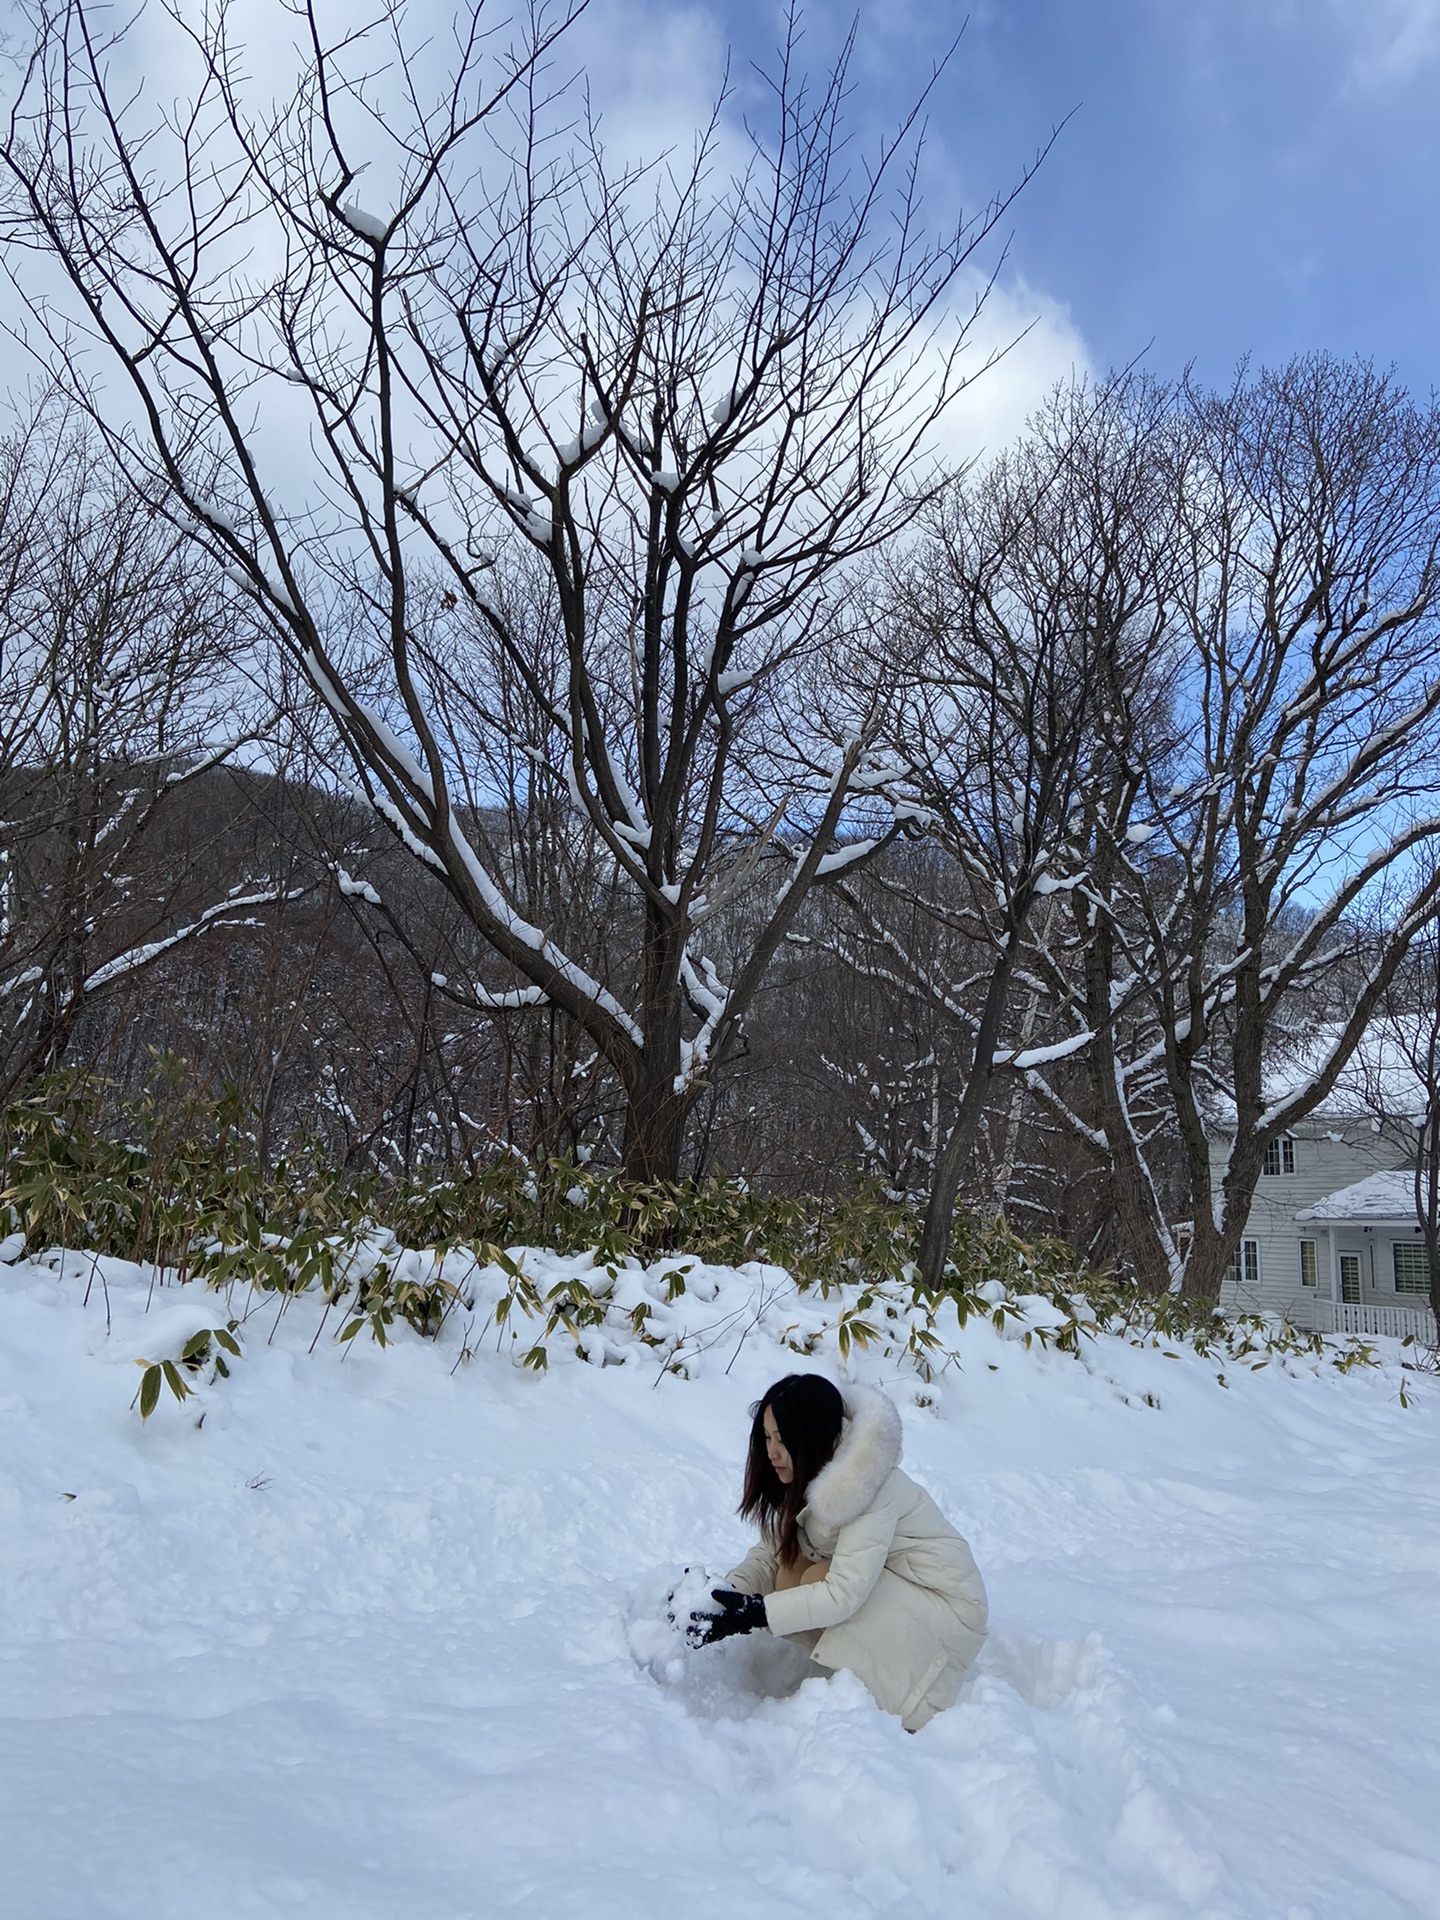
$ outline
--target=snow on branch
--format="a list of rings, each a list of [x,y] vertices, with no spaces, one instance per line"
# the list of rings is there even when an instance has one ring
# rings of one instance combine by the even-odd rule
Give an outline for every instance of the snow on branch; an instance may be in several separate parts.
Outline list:
[[[1109,1142],[1104,1131],[1091,1125],[1079,1116],[1049,1083],[1037,1068],[1023,1069],[1024,1080],[1028,1091],[1038,1100],[1075,1136],[1102,1154],[1108,1150]]]
[[[312,682],[331,711],[341,718],[348,718],[348,711],[333,679],[314,648],[308,648],[303,655],[303,664]]]
[[[682,960],[681,970],[682,982],[693,1003],[704,1012],[704,1022],[692,1041],[682,1039],[680,1047],[680,1069],[674,1080],[674,1092],[681,1094],[703,1075],[710,1062],[715,1034],[730,1005],[730,991],[720,979],[713,963],[707,958],[701,958],[699,972],[686,954]]]
[[[625,820],[614,822],[614,831],[637,848],[647,849],[651,843],[652,829],[621,765],[606,743],[602,741],[599,746],[610,781],[626,816]]]
[[[815,870],[815,877],[819,879],[843,870],[854,863],[867,857],[879,844],[878,840],[871,838],[854,842],[822,857]]]
[[[1262,974],[1262,994],[1268,998],[1290,985],[1298,969],[1313,961],[1318,944],[1330,936],[1339,920],[1370,883],[1392,866],[1399,855],[1428,840],[1440,838],[1440,816],[1431,816],[1410,823],[1403,832],[1374,850],[1325,900],[1312,907],[1308,919],[1285,954],[1265,968]]]
[[[209,529],[223,533],[238,542],[242,537],[240,526],[232,514],[212,498],[195,493],[184,487],[178,487],[181,498],[190,509]]]
[[[216,924],[227,922],[228,916],[251,909],[301,898],[308,888],[271,889],[245,894],[233,894],[203,911],[194,921],[162,939],[137,946],[111,959],[85,978],[81,987],[82,994],[91,993],[125,975],[142,969],[164,953],[194,938]]]
[[[547,996],[541,988],[537,986],[497,991],[490,991],[476,985],[470,989],[470,1003],[479,1011],[513,1011],[546,1004]]]
[[[1084,885],[1086,878],[1084,871],[1068,876],[1059,876],[1039,873],[1033,881],[1032,890],[1037,896],[1045,897],[1064,891],[1068,891]]]
[[[228,738],[211,746],[198,760],[182,768],[170,771],[165,777],[165,787],[171,787],[201,776],[223,762],[242,745],[258,736],[248,731]]]
[[[546,935],[517,913],[496,885],[452,814],[448,820],[448,837],[486,909],[511,939],[533,951],[575,994],[609,1016],[636,1046],[644,1046],[642,1030],[608,990],[553,945]]]
[[[1051,1064],[1072,1056],[1091,1043],[1095,1037],[1093,1029],[1086,1029],[1062,1041],[1043,1046],[1020,1050],[997,1051],[992,1057],[992,1067],[1002,1067],[1025,1071]]]
[[[341,205],[338,210],[340,220],[355,233],[378,247],[386,242],[389,232],[389,222],[371,213],[352,200]]]
[[[882,843],[875,839],[866,839],[848,844],[820,857],[813,869],[812,880],[817,881],[828,878],[869,857]],[[808,846],[791,849],[792,867],[774,896],[776,906],[785,900],[815,852],[815,842]]]
[[[378,712],[364,703],[357,701],[355,706],[374,734],[382,749],[415,788],[433,804],[435,797],[435,789],[429,773]]]
[[[445,873],[444,863],[437,854],[414,833],[401,811],[382,795],[365,792],[355,796],[373,809],[391,828],[412,855],[436,872]]]
[[[342,897],[359,899],[378,908],[383,905],[380,895],[370,883],[362,880],[357,880],[341,867],[335,864],[332,868]]]

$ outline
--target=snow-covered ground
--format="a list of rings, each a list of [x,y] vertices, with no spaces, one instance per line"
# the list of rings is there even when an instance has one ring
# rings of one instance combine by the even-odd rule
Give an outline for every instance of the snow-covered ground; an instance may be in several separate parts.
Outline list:
[[[435,1344],[402,1331],[384,1352],[363,1336],[337,1348],[307,1301],[249,1320],[233,1374],[180,1407],[167,1394],[144,1427],[130,1407],[138,1357],[159,1358],[223,1315],[195,1288],[147,1295],[147,1276],[112,1262],[89,1296],[73,1255],[62,1270],[0,1266],[0,1912],[9,1920],[465,1919],[520,1913],[538,1920],[910,1915],[1016,1920],[1396,1920],[1440,1911],[1440,1385],[1400,1374],[1295,1363],[1231,1368],[1100,1338],[1081,1362],[968,1325],[935,1407],[905,1407],[907,1463],[969,1537],[991,1589],[993,1636],[959,1705],[911,1739],[846,1675],[793,1687],[786,1646],[757,1639],[690,1653],[659,1618],[665,1585],[689,1562],[724,1571],[746,1543],[734,1510],[749,1401],[795,1359],[743,1316],[675,1378],[632,1347],[624,1365],[556,1364],[541,1378],[488,1347],[462,1363],[459,1321]],[[675,1308],[715,1328],[756,1278],[718,1275],[719,1299]],[[900,1381],[896,1367],[857,1353],[860,1377]]]

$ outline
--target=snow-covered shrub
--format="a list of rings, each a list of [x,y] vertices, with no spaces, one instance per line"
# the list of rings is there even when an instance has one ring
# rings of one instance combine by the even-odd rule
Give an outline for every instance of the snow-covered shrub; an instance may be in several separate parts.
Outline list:
[[[242,1349],[235,1337],[236,1321],[225,1328],[204,1328],[191,1335],[175,1360],[166,1359],[156,1362],[141,1358],[135,1363],[143,1369],[136,1400],[142,1421],[149,1418],[159,1401],[162,1383],[168,1386],[174,1399],[181,1404],[194,1392],[190,1380],[210,1366],[210,1384],[229,1375],[225,1354],[239,1358]]]
[[[1259,1315],[1233,1319],[1176,1295],[1150,1296],[1116,1273],[1090,1270],[1059,1240],[1025,1240],[1004,1222],[957,1214],[953,1256],[939,1289],[917,1282],[918,1210],[871,1184],[833,1196],[766,1195],[721,1178],[686,1186],[624,1184],[615,1174],[555,1161],[533,1166],[508,1159],[470,1173],[381,1185],[318,1163],[257,1167],[252,1132],[233,1097],[195,1107],[191,1131],[166,1134],[144,1102],[131,1113],[132,1140],[119,1144],[101,1129],[91,1092],[59,1079],[0,1117],[0,1201],[31,1251],[64,1267],[64,1246],[145,1265],[161,1288],[198,1282],[226,1297],[227,1339],[209,1326],[169,1359],[142,1360],[141,1413],[153,1411],[163,1382],[183,1401],[187,1370],[215,1362],[267,1296],[281,1315],[303,1297],[318,1303],[316,1332],[347,1344],[363,1333],[385,1346],[398,1322],[431,1339],[458,1320],[462,1354],[491,1339],[536,1372],[560,1357],[611,1366],[634,1358],[682,1374],[707,1347],[754,1326],[785,1349],[846,1365],[856,1350],[869,1350],[912,1377],[920,1394],[942,1369],[959,1364],[966,1323],[980,1317],[1006,1337],[1080,1356],[1101,1331],[1168,1350],[1183,1342],[1223,1365],[1264,1366],[1278,1356],[1317,1356],[1329,1350],[1321,1338]],[[1332,1351],[1343,1367],[1369,1364],[1372,1354],[1356,1346]]]

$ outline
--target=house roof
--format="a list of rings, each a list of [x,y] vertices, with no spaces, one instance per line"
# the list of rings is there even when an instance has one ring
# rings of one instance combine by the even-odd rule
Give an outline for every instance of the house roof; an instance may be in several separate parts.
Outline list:
[[[1375,1120],[1382,1115],[1392,1120],[1417,1122],[1426,1111],[1428,1095],[1425,1085],[1410,1056],[1423,1036],[1418,1015],[1412,1033],[1402,1036],[1377,1024],[1369,1029],[1337,1078],[1336,1083],[1307,1117],[1309,1122]],[[1317,1022],[1303,1038],[1298,1037],[1288,1057],[1267,1062],[1262,1079],[1264,1100],[1274,1109],[1318,1079],[1344,1029],[1336,1022]],[[1210,1123],[1220,1134],[1233,1131],[1235,1119],[1234,1102],[1222,1092],[1213,1099]]]
[[[1424,1113],[1427,1103],[1426,1087],[1400,1037],[1377,1026],[1371,1028],[1339,1074],[1335,1085],[1314,1111],[1314,1117],[1361,1118],[1381,1113],[1396,1119],[1415,1119]],[[1291,1063],[1274,1067],[1265,1076],[1267,1099],[1274,1105],[1305,1081],[1315,1077],[1341,1035],[1338,1025],[1319,1025],[1309,1042]]]
[[[1414,1215],[1414,1169],[1401,1167],[1377,1172],[1358,1182],[1335,1191],[1294,1214],[1297,1222],[1321,1221],[1402,1220]]]

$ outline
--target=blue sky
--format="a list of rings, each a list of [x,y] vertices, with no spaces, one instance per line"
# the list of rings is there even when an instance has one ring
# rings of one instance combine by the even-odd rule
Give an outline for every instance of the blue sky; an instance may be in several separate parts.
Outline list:
[[[1138,360],[1162,377],[1193,363],[1203,379],[1224,381],[1242,354],[1271,363],[1315,347],[1368,356],[1422,392],[1440,384],[1440,261],[1436,196],[1440,167],[1440,0],[979,0],[968,10],[950,0],[862,0],[851,117],[862,149],[902,112],[963,24],[961,43],[931,100],[926,184],[935,215],[980,202],[1014,179],[1057,123],[1070,116],[1050,156],[1012,211],[1010,259],[976,338],[975,361],[1031,326],[1024,344],[971,391],[953,417],[957,455],[1004,443],[1054,381]],[[736,84],[735,117],[758,97],[751,62],[772,63],[784,24],[778,0],[594,0],[556,62],[587,77],[613,143],[636,159],[690,146],[729,59]],[[239,0],[236,10],[257,88],[283,87],[295,25],[278,0]],[[130,51],[152,99],[184,90],[158,7],[132,30]],[[804,59],[823,72],[855,15],[853,0],[811,0],[804,17]],[[410,29],[442,45],[455,0],[409,0]],[[320,0],[332,27],[353,25],[355,0]]]
[[[916,0],[868,0],[860,12],[859,117],[875,121],[900,105],[963,20],[966,32],[931,112],[937,180],[961,183],[971,198],[1006,182],[1058,120],[1073,114],[1055,149],[1013,213],[1012,288],[1056,323],[1066,315],[1090,365],[1104,367],[1139,356],[1158,374],[1195,362],[1203,376],[1222,380],[1242,353],[1269,361],[1320,346],[1394,363],[1412,387],[1440,384],[1440,289],[1436,194],[1440,171],[1440,0],[984,0],[971,9]],[[670,43],[687,31],[697,50],[728,41],[740,63],[776,44],[779,10],[752,0],[717,0],[717,5],[669,9]],[[818,65],[852,16],[852,7],[825,2],[807,10],[808,45]]]

